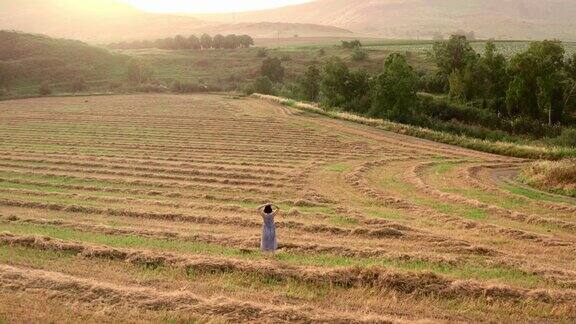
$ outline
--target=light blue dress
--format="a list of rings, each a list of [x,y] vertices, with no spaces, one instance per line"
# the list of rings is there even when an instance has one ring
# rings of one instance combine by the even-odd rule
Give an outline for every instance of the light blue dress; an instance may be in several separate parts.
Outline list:
[[[261,244],[261,250],[268,252],[275,251],[277,248],[276,232],[276,228],[274,220],[275,213],[262,213],[263,221],[264,221],[263,226]]]

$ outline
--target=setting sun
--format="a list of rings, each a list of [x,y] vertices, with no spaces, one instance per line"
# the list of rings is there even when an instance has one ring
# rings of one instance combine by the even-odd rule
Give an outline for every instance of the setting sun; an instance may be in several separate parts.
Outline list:
[[[271,8],[294,4],[309,2],[308,0],[248,0],[244,1],[232,0],[191,1],[185,0],[123,0],[129,3],[140,9],[152,12],[174,13],[175,12],[198,13],[211,13],[234,12],[238,12]]]

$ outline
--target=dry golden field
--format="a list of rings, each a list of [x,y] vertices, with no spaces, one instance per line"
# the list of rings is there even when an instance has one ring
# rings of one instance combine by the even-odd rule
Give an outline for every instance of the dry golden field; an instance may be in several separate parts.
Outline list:
[[[521,185],[513,177],[527,161],[486,154],[386,132],[366,126],[315,115],[254,98],[235,98],[222,95],[138,95],[130,96],[47,98],[0,102],[0,322],[237,322],[376,322],[533,321],[576,322],[576,203],[571,199],[546,194]],[[277,219],[280,250],[274,257],[258,252],[261,219],[254,208],[269,199],[283,208]]]

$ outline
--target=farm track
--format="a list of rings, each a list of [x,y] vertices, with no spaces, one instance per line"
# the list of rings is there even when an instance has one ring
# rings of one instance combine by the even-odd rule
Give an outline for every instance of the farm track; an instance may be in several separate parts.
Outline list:
[[[0,273],[0,294],[15,293],[85,304],[114,320],[114,307],[169,314],[176,319],[181,315],[234,322],[331,322],[482,321],[488,313],[496,321],[576,321],[576,263],[576,205],[558,198],[539,199],[513,191],[515,183],[500,180],[527,161],[493,155],[386,132],[375,128],[298,112],[291,108],[254,99],[231,99],[218,95],[171,96],[166,94],[110,97],[34,99],[0,102],[0,230]],[[277,218],[280,253],[275,257],[263,257],[257,252],[261,222],[253,207],[272,199],[286,208]],[[55,265],[66,258],[84,265],[110,262],[137,272],[152,269],[160,278],[142,286],[139,281],[115,279],[115,274],[72,271]],[[180,279],[168,275],[173,271],[203,274]],[[254,281],[230,283],[229,279],[246,276]],[[27,253],[37,258],[22,258],[10,253]],[[187,287],[175,292],[167,288],[181,286]],[[203,283],[204,274],[213,278]]]

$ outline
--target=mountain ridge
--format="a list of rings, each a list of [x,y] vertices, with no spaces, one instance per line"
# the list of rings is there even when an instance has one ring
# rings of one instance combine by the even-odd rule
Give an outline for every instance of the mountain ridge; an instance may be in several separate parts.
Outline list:
[[[76,39],[96,43],[150,39],[170,37],[180,34],[185,35],[207,33],[211,34],[220,33],[242,33],[249,34],[254,37],[267,37],[276,36],[278,30],[284,30],[290,36],[298,35],[303,36],[320,36],[349,35],[350,31],[342,28],[308,23],[281,23],[260,21],[239,23],[204,21],[189,15],[165,14],[150,13],[141,11],[125,3],[114,0],[82,0],[82,4],[74,0],[27,0],[23,2],[16,2],[12,0],[0,0],[0,30],[15,30],[27,33],[45,34],[52,37]]]
[[[530,39],[557,38],[565,40],[576,40],[576,7],[573,0],[466,0],[368,0],[364,1],[350,0],[318,0],[307,3],[274,9],[233,14],[192,15],[200,19],[224,21],[233,20],[237,22],[258,21],[264,19],[275,22],[309,23],[313,21],[318,24],[334,26],[351,30],[358,33],[387,38],[431,38],[440,34],[445,36],[458,30],[473,31],[481,38],[516,39]]]

